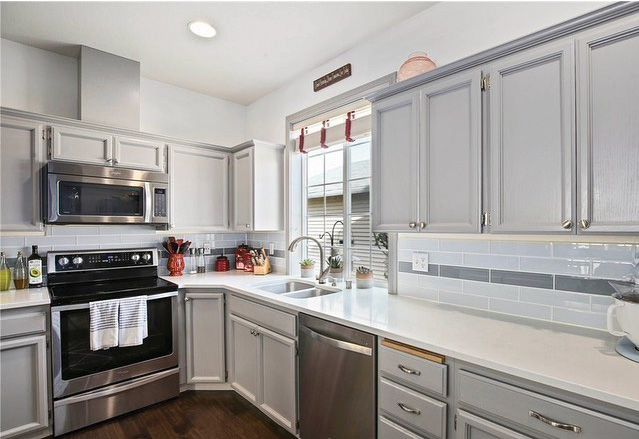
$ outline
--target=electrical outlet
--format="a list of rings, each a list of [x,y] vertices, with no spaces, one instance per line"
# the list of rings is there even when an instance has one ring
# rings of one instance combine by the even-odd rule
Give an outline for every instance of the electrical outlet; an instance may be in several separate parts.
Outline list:
[[[428,253],[424,252],[413,252],[412,257],[412,271],[429,272],[429,260]]]
[[[274,255],[275,247],[275,243],[271,242],[269,244],[269,254],[270,256]]]
[[[203,243],[204,253],[206,255],[210,255],[212,252],[212,243],[207,241]]]

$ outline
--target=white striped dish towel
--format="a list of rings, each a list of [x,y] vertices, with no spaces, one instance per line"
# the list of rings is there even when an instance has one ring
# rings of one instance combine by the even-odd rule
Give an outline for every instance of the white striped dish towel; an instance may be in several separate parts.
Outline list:
[[[138,296],[122,299],[120,299],[119,320],[119,346],[123,347],[130,346],[134,346],[143,344],[143,339],[148,336],[147,309],[147,295],[143,296]]]
[[[89,302],[90,316],[90,350],[95,351],[118,346],[118,320],[119,300],[106,300],[95,302]]]

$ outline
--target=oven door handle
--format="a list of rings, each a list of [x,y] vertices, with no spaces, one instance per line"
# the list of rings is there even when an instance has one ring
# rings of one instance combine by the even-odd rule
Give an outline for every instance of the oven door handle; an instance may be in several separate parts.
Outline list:
[[[89,309],[89,304],[87,301],[86,303],[71,305],[53,306],[51,309],[52,312],[57,312],[73,310],[84,309]],[[163,293],[147,296],[147,302],[149,301],[171,297],[174,297],[178,295],[178,291],[173,291],[169,292]]]

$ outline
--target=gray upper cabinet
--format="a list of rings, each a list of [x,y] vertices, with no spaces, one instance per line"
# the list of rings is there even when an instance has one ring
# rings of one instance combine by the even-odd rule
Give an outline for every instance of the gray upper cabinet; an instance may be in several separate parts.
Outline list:
[[[578,127],[579,181],[580,185],[578,233],[619,232],[639,233],[639,22],[635,16],[620,22],[600,27],[578,36]]]
[[[521,54],[498,61],[490,66],[490,232],[512,232],[574,233],[575,218],[573,208],[575,192],[573,178],[574,146],[574,91],[573,41],[564,41],[525,51]]]
[[[229,228],[228,188],[229,178],[229,154],[203,148],[179,145],[170,145],[170,210],[170,225],[172,229],[195,232],[206,231],[223,231]]]
[[[373,179],[372,208],[373,230],[380,232],[398,232],[417,231],[419,208],[417,204],[419,181],[419,91],[411,91],[373,103],[372,113],[372,171]]]
[[[435,82],[421,89],[420,136],[420,155],[419,228],[427,232],[480,232],[481,168],[481,71],[475,70],[456,75],[444,80]]]
[[[114,165],[126,168],[141,169],[160,172],[166,172],[166,154],[167,146],[162,142],[139,139],[130,137],[114,136]]]
[[[0,231],[5,232],[30,232],[43,230],[40,215],[40,170],[45,160],[44,133],[43,125],[34,121],[17,119],[3,116],[1,121],[0,176],[0,196],[4,207],[0,212]]]
[[[253,149],[251,148],[233,154],[232,164],[233,186],[233,227],[237,230],[251,230],[253,227],[253,193],[252,188],[254,183],[253,178],[253,168],[254,164]]]

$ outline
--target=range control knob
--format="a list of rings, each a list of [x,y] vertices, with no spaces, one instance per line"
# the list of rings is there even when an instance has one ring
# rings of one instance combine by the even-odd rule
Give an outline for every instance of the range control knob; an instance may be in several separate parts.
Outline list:
[[[140,259],[140,255],[136,253],[135,253],[131,255],[131,260],[134,262],[138,262]]]
[[[81,265],[83,262],[83,258],[79,256],[75,256],[72,261],[74,265]]]
[[[151,258],[151,254],[149,253],[144,253],[142,256],[142,260],[146,262],[150,262],[149,261]]]
[[[64,267],[69,264],[70,260],[66,257],[64,256],[58,259],[58,264],[63,267]]]

